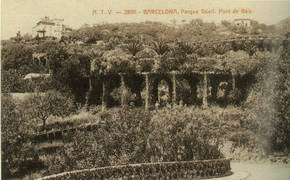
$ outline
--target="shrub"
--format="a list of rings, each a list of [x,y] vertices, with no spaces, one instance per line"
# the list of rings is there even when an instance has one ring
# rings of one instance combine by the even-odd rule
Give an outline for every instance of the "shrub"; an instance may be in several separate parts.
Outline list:
[[[220,120],[214,113],[206,111],[200,111],[200,109],[188,108],[180,105],[178,106],[169,106],[166,108],[161,109],[154,112],[152,120],[150,124],[151,132],[149,138],[150,154],[154,161],[178,161],[191,160],[214,159],[220,158],[223,156],[220,151],[219,147],[222,141],[219,138],[223,133]]]
[[[159,55],[152,49],[146,48],[144,48],[144,49],[138,52],[135,56],[135,57],[139,59],[144,58],[153,58]]]
[[[15,70],[9,69],[11,70],[3,70],[1,74],[1,88],[2,92],[6,93],[15,92],[19,93],[30,92],[34,90],[32,84],[30,83],[26,83],[24,79],[23,81],[23,76],[18,72]]]
[[[146,146],[147,142],[147,138],[150,131],[149,129],[149,122],[151,118],[150,114],[142,109],[122,108],[124,109],[113,109],[97,114],[101,122],[99,124],[98,128],[91,131],[89,130],[83,130],[66,134],[64,138],[65,146],[57,152],[61,155],[55,159],[50,157],[48,161],[45,163],[49,168],[47,173],[49,174],[63,171],[65,166],[70,170],[116,165],[134,163],[149,162]],[[56,164],[61,162],[65,165],[60,166]]]
[[[130,107],[126,107],[118,110],[110,115],[107,115],[101,112],[100,116],[103,123],[99,132],[103,134],[104,139],[107,141],[104,148],[107,152],[108,159],[111,159],[110,165],[122,164],[131,163],[148,162],[146,145],[147,141],[148,134],[150,131],[149,127],[149,123],[151,118],[150,113],[146,112],[142,109],[134,109]]]

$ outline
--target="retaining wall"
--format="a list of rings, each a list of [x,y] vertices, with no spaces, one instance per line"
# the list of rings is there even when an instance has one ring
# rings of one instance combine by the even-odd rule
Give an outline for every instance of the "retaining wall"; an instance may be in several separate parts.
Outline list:
[[[55,180],[78,179],[130,179],[134,180],[145,179],[176,179],[199,178],[209,178],[226,176],[231,174],[230,162],[230,158],[225,159],[205,160],[190,161],[170,162],[143,163],[141,164],[131,164],[125,165],[104,167],[72,171],[53,175],[37,179],[39,180]]]

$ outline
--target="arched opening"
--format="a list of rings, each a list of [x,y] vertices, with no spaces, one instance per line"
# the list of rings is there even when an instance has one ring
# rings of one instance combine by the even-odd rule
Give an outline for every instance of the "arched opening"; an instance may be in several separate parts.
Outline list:
[[[197,92],[192,92],[192,89],[190,84],[189,81],[183,78],[177,78],[177,89],[176,87],[177,95],[177,103],[181,103],[189,105],[190,104],[194,104],[194,100],[193,95],[194,94]]]
[[[45,66],[47,65],[47,58],[45,57],[40,57],[40,65]]]
[[[199,79],[198,75],[194,75],[183,75],[178,77],[177,80],[177,100],[178,102],[182,101],[184,105],[185,104],[192,105],[197,105],[201,103],[201,101],[198,101],[197,96],[197,85],[200,80]]]
[[[107,96],[106,94],[107,106],[110,107],[119,106],[121,105],[120,100],[120,96],[119,92],[120,86],[120,76],[118,74],[114,74],[107,77],[107,78],[103,80],[106,81],[106,90]]]
[[[143,76],[142,75],[134,74],[129,74],[124,77],[124,80],[126,88],[126,100],[128,104],[135,106],[142,106],[142,98],[141,92],[145,89],[145,81]]]
[[[157,75],[153,80],[151,91],[152,92],[151,95],[152,96],[151,100],[152,104],[156,104],[157,103],[160,105],[164,105],[172,102],[172,98],[173,84],[170,78],[170,77],[163,75]],[[163,104],[160,104],[161,103]]]
[[[169,86],[167,82],[165,80],[161,80],[158,84],[158,95],[157,102],[161,107],[166,105],[167,104],[171,102],[171,101],[170,97],[171,98],[169,90]]]

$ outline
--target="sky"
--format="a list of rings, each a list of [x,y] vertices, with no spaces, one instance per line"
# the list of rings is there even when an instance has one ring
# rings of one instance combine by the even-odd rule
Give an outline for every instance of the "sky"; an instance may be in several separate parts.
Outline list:
[[[46,16],[53,18],[60,18],[64,19],[64,23],[75,29],[85,24],[113,23],[116,22],[131,22],[152,21],[171,22],[174,18],[178,23],[182,20],[190,21],[191,19],[200,18],[208,22],[214,22],[218,23],[222,20],[227,20],[231,21],[236,18],[249,18],[267,24],[274,24],[285,18],[290,17],[290,0],[203,0],[130,0],[2,0],[1,5],[1,39],[8,39],[16,35],[18,30],[22,34],[27,33],[31,33],[33,28],[40,19]],[[145,15],[143,9],[156,9],[165,11],[167,9],[176,9],[179,14],[165,14]],[[136,10],[136,14],[117,14],[117,11],[124,13],[126,10]],[[188,12],[198,12],[193,14],[180,13],[182,9]],[[233,14],[235,9],[237,13]],[[244,9],[243,14],[241,9]],[[94,14],[94,9],[97,14]],[[112,14],[107,14],[112,11]],[[102,10],[104,14],[101,14]]]

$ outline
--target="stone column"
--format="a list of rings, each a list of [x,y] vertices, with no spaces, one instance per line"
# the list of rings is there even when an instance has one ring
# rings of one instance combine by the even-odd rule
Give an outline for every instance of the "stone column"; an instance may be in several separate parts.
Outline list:
[[[126,102],[125,101],[125,97],[126,91],[125,87],[126,89],[125,85],[124,74],[120,73],[121,81],[121,106],[124,107]]]
[[[93,89],[92,84],[92,77],[90,76],[88,80],[89,80],[89,87],[86,97],[86,104],[88,110],[89,107],[89,102],[91,93]]]
[[[177,97],[176,96],[176,72],[173,72],[172,75],[172,82],[173,88],[172,103],[175,104],[176,104]]]
[[[207,74],[205,71],[203,74],[203,106],[202,104],[203,108],[207,108],[208,106],[208,100],[207,102],[208,94],[208,81]]]
[[[102,79],[102,111],[104,111],[107,107],[107,84],[106,79],[104,76]]]
[[[234,91],[236,88],[236,78],[237,72],[234,70],[231,71],[232,77],[232,90]]]
[[[149,96],[150,98],[149,91],[149,74],[147,73],[143,74],[145,75],[145,84],[146,82],[145,91],[146,94],[145,95],[145,110],[148,110],[149,108]]]
[[[220,83],[220,79],[219,81],[218,78],[220,76],[214,75],[212,75],[210,79],[211,87],[212,87],[211,91],[211,95],[213,100],[216,101],[217,99],[218,88]]]

